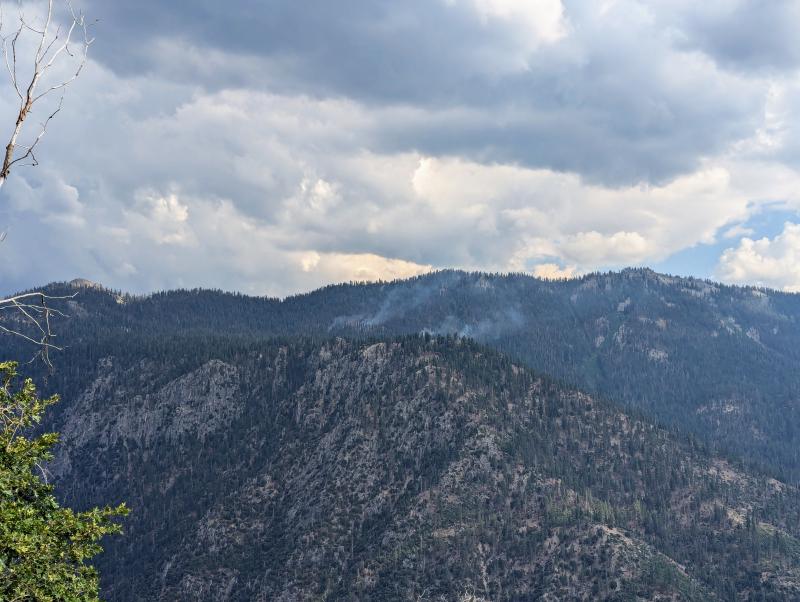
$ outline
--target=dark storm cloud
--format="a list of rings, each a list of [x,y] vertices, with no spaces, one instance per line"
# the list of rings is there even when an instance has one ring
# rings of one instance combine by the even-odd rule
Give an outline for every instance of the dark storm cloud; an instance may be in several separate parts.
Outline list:
[[[795,0],[739,0],[698,5],[695,10],[684,12],[680,20],[685,28],[686,45],[703,51],[727,68],[752,71],[767,70],[793,70],[800,67],[800,37],[797,30],[800,25],[800,4]]]
[[[410,0],[399,3],[393,0],[359,0],[296,2],[286,0],[221,2],[208,0],[166,2],[146,0],[134,3],[112,3],[90,0],[86,10],[101,19],[100,28],[112,33],[98,43],[99,58],[121,73],[143,73],[157,71],[176,57],[164,57],[153,51],[153,41],[165,38],[184,41],[201,53],[212,50],[269,60],[282,79],[264,81],[260,72],[240,74],[243,83],[253,87],[264,86],[322,94],[338,94],[377,101],[453,102],[471,78],[476,67],[488,68],[492,56],[502,57],[519,42],[502,27],[484,27],[472,12],[455,9],[442,1]],[[201,83],[213,87],[222,86],[227,73],[217,73]]]
[[[764,96],[731,76],[673,52],[673,28],[683,27],[699,36],[690,43],[720,53],[729,48],[732,61],[735,42],[714,34],[709,21],[665,12],[663,21],[637,4],[599,14],[598,3],[565,3],[566,36],[556,42],[526,49],[533,33],[507,20],[481,18],[471,2],[449,3],[442,0],[347,0],[340,2],[249,1],[227,2],[197,1],[114,3],[91,0],[87,10],[101,19],[103,34],[98,43],[98,57],[120,73],[164,74],[212,89],[234,86],[278,92],[349,98],[368,105],[401,104],[438,114],[455,107],[465,108],[468,120],[447,114],[385,125],[384,131],[374,133],[378,148],[466,156],[484,162],[506,162],[580,173],[589,180],[615,185],[639,182],[661,182],[695,168],[700,158],[718,151],[753,131]],[[751,14],[746,12],[728,17],[745,29]],[[222,56],[205,61],[216,68],[203,68],[204,55],[216,52]],[[768,22],[777,21],[778,10],[770,8]]]

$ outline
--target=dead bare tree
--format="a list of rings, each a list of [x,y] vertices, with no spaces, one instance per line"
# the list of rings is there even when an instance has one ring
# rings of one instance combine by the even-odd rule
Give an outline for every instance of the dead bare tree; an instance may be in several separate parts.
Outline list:
[[[5,33],[5,18],[3,8],[0,3],[0,39],[4,61],[14,90],[19,101],[15,124],[5,150],[4,160],[0,172],[0,188],[4,183],[12,168],[18,164],[38,165],[35,153],[36,148],[45,134],[50,121],[61,111],[65,90],[81,73],[87,61],[89,48],[93,41],[89,34],[88,24],[83,14],[74,10],[71,0],[63,0],[71,23],[67,27],[57,24],[53,32],[54,5],[53,0],[48,0],[44,23],[37,27],[26,20],[22,4],[18,1],[18,22],[9,33]],[[27,119],[33,111],[37,103],[52,93],[60,93],[60,98],[55,109],[51,110],[41,123],[38,132],[27,145],[20,147],[18,143]],[[25,34],[32,34],[37,40],[31,71],[25,76],[19,72],[19,48],[22,38]],[[46,75],[63,56],[77,58],[75,67],[66,78],[55,82],[46,82]],[[80,42],[74,42],[76,31],[80,36]],[[76,45],[80,46],[80,50],[74,50]]]
[[[54,0],[47,0],[45,16],[36,24],[26,17],[22,0],[17,0],[17,18],[12,20],[13,25],[7,25],[4,7],[0,2],[0,43],[3,57],[13,90],[18,99],[13,129],[5,148],[0,175],[0,189],[15,166],[38,166],[36,151],[50,123],[62,109],[64,93],[69,85],[79,77],[87,61],[89,48],[93,41],[89,33],[89,26],[83,14],[75,10],[70,0],[63,0],[65,24],[59,23],[54,8]],[[61,348],[54,344],[51,318],[65,315],[50,304],[70,298],[53,296],[40,292],[31,292],[0,299],[0,334],[8,334],[20,337],[38,346],[38,355],[50,366],[49,351]],[[45,112],[45,116],[27,143],[19,143],[24,136],[28,119],[47,97],[58,95],[58,101]],[[67,73],[54,80],[50,78],[64,59],[70,59]],[[0,233],[0,242],[6,236]],[[13,312],[15,319],[7,318]],[[24,46],[32,40],[30,47]]]

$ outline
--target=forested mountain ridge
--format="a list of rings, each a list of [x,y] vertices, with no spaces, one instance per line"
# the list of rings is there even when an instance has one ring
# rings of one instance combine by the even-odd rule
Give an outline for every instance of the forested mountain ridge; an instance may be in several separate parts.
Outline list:
[[[142,338],[96,344],[100,362],[71,351],[60,358],[59,374],[84,374],[82,390],[65,400],[55,425],[62,433],[61,452],[50,467],[61,495],[76,506],[124,499],[132,509],[123,538],[110,542],[99,564],[108,600],[456,600],[472,594],[479,600],[660,600],[797,599],[800,595],[800,499],[796,488],[763,476],[752,475],[682,439],[512,362],[506,357],[463,338],[416,336],[384,341],[247,341],[200,336],[143,342]]]
[[[139,298],[80,283],[48,286],[51,294],[78,294],[68,305],[72,319],[56,324],[60,337],[78,353],[92,354],[95,341],[145,336],[166,337],[189,334],[240,336],[385,337],[423,332],[465,335],[504,352],[529,367],[551,375],[699,436],[710,445],[759,465],[794,483],[800,476],[800,296],[755,288],[727,286],[696,279],[667,276],[644,269],[629,269],[620,273],[594,274],[576,280],[552,282],[521,275],[496,275],[447,271],[390,283],[336,285],[283,300],[250,297],[203,290],[165,292]],[[21,357],[25,350],[18,346],[11,351]]]

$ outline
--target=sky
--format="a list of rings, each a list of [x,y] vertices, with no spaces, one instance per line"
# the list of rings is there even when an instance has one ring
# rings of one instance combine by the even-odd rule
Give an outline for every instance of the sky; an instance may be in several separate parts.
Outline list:
[[[51,122],[39,148],[37,168],[17,168],[0,191],[0,228],[8,233],[0,248],[0,290],[9,291],[80,277],[134,293],[199,286],[277,297],[340,281],[400,278],[442,268],[522,272],[555,278],[630,266],[800,292],[800,7],[800,0],[366,0],[139,0],[135,2],[84,0],[77,5],[96,23],[88,65],[67,91],[62,112]],[[7,144],[17,103],[10,83],[0,87],[0,143]],[[24,3],[28,20],[41,17],[44,0]],[[29,140],[49,109],[45,103],[30,119]]]

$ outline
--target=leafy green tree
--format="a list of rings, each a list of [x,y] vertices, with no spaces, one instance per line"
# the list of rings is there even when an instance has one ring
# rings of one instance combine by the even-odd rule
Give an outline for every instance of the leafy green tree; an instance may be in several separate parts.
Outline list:
[[[56,433],[25,436],[40,423],[44,411],[58,400],[57,396],[44,399],[39,398],[32,380],[28,378],[18,385],[16,362],[1,362],[0,367],[0,600],[6,602],[86,602],[98,600],[99,580],[97,570],[86,562],[102,550],[99,542],[105,535],[120,533],[122,528],[113,519],[126,515],[128,511],[124,504],[115,507],[95,508],[83,513],[59,506],[42,465],[52,458],[51,448],[59,441]]]

